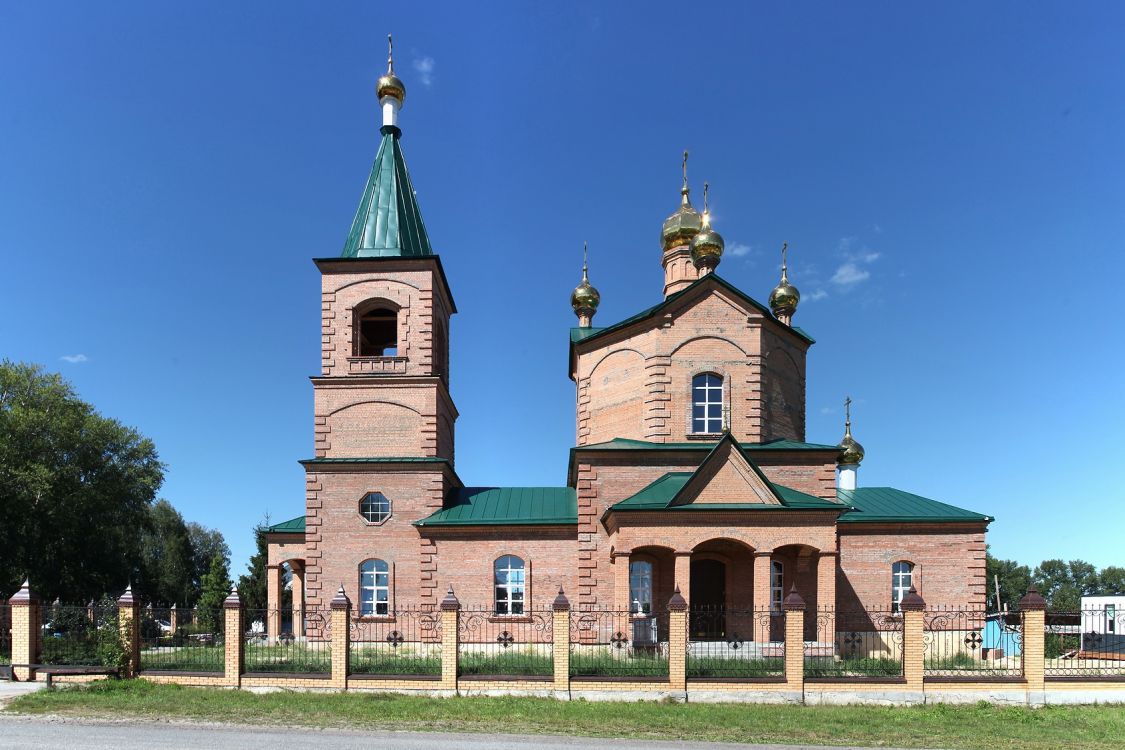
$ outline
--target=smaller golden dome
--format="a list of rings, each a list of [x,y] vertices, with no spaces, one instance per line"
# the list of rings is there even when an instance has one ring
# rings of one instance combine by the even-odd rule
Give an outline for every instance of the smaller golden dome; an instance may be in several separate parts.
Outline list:
[[[769,304],[774,315],[778,317],[785,316],[792,317],[798,306],[800,299],[800,294],[796,287],[789,282],[787,275],[787,264],[786,259],[787,243],[783,243],[782,252],[782,272],[779,284],[774,288],[769,297]]]
[[[663,222],[661,237],[663,251],[667,251],[675,247],[689,245],[694,237],[702,228],[702,218],[691,204],[689,197],[689,191],[686,172],[688,153],[686,150],[683,156],[683,184],[681,190],[681,206]]]
[[[704,182],[704,210],[701,222],[701,229],[691,241],[691,255],[693,263],[697,269],[714,269],[720,261],[724,250],[724,239],[711,226],[708,202],[709,184]]]
[[[376,87],[377,96],[380,101],[386,96],[392,97],[398,100],[400,105],[404,102],[405,94],[405,84],[394,74],[393,63],[393,47],[392,36],[388,34],[388,50],[387,71],[385,75],[379,78]]]
[[[600,293],[588,280],[588,267],[585,257],[586,249],[584,245],[584,257],[582,281],[574,290],[571,296],[571,305],[576,315],[581,316],[591,317],[595,314],[600,303]]]
[[[861,444],[852,437],[850,426],[850,405],[851,401],[850,397],[845,400],[846,415],[845,434],[838,446],[837,465],[842,466],[858,466],[865,457],[865,451]]]

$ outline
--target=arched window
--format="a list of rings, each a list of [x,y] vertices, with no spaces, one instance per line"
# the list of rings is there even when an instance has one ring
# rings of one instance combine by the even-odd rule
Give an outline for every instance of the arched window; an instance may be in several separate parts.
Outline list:
[[[360,564],[360,615],[367,616],[389,615],[389,565],[381,559],[369,559]]]
[[[692,383],[692,427],[691,432],[697,434],[716,434],[721,432],[723,423],[722,415],[723,405],[723,381],[722,377],[713,373],[704,373],[694,376]]]
[[[524,614],[525,589],[524,562],[521,558],[511,555],[506,555],[497,559],[494,564],[495,604],[495,610],[497,615],[520,615]]]
[[[630,609],[635,614],[648,614],[652,612],[653,581],[653,566],[651,562],[639,560],[629,562],[630,584]]]
[[[397,312],[391,309],[376,307],[361,314],[357,320],[355,338],[355,356],[397,356],[398,348],[398,335]]]
[[[381,523],[391,516],[391,502],[386,496],[378,492],[372,492],[364,495],[360,502],[360,513],[367,522],[372,523]]]
[[[892,611],[896,612],[900,611],[900,604],[912,585],[912,576],[914,565],[907,561],[898,561],[893,564],[892,569]]]
[[[784,580],[784,567],[782,562],[775,560],[770,563],[770,605],[772,610],[777,611],[781,611],[783,602]]]

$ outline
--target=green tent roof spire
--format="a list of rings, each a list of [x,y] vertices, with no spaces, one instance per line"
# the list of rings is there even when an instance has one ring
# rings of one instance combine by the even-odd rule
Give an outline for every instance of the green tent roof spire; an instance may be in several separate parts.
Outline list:
[[[433,255],[400,145],[401,130],[396,125],[398,109],[404,98],[404,87],[389,69],[388,74],[379,80],[379,94],[384,116],[382,140],[342,253],[342,257],[416,257]]]

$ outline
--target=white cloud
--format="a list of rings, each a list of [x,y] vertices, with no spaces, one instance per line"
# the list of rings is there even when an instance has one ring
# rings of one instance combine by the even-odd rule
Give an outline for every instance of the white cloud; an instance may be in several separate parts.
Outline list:
[[[823,415],[827,415],[836,413],[838,409],[831,407],[822,407],[819,412]]]
[[[64,355],[60,357],[61,360],[72,364],[84,363],[88,361],[88,357],[84,354],[78,353],[80,354],[68,355]]]
[[[433,58],[428,56],[421,58],[415,58],[412,63],[414,70],[418,73],[420,82],[426,87],[430,87],[433,82],[433,74],[435,63]]]
[[[854,262],[849,261],[839,266],[831,279],[832,283],[842,287],[849,287],[867,280],[870,276],[870,272],[861,268]]]
[[[753,249],[751,245],[740,243],[733,243],[727,251],[732,257],[742,257],[748,255]]]
[[[803,297],[804,301],[814,302],[829,297],[828,293],[826,290],[818,288],[812,292],[807,294]]]

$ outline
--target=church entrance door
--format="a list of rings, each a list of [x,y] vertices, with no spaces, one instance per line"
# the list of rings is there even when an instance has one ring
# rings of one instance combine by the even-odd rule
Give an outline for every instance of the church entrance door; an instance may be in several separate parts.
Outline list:
[[[725,637],[725,614],[724,609],[726,598],[726,565],[721,561],[710,559],[692,560],[690,567],[690,616],[689,629],[692,639],[705,640],[721,639]]]

